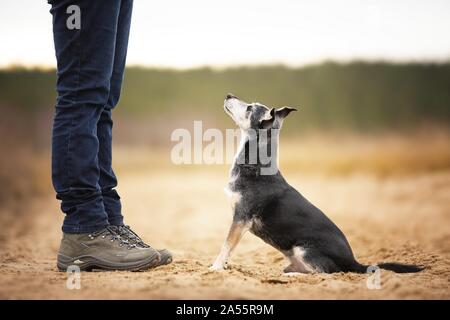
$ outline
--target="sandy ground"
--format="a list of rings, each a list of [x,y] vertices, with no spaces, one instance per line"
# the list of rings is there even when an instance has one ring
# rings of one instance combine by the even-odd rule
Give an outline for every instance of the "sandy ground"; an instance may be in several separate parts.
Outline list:
[[[367,264],[392,261],[420,264],[427,267],[426,271],[416,274],[397,274],[386,271],[381,271],[381,289],[367,289],[366,282],[368,275],[348,274],[318,274],[287,277],[281,274],[286,263],[282,255],[251,234],[246,235],[234,253],[229,271],[213,272],[208,270],[225,237],[231,218],[228,200],[223,191],[227,178],[227,170],[184,170],[168,171],[143,168],[133,171],[119,170],[120,186],[126,221],[150,243],[156,247],[165,247],[174,252],[173,264],[145,272],[101,272],[81,273],[81,290],[66,289],[67,274],[56,271],[55,259],[60,237],[60,225],[62,218],[56,200],[50,196],[34,201],[20,219],[3,233],[0,244],[0,298],[7,299],[91,299],[95,298],[142,299],[217,299],[450,299],[450,172],[444,172],[394,177],[377,178],[366,175],[327,177],[289,172],[285,174],[287,180],[331,217],[347,236],[359,261]]]

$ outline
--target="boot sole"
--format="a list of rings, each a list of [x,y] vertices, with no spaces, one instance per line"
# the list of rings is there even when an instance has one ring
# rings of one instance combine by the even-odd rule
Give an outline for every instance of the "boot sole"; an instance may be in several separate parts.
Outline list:
[[[91,256],[81,256],[73,258],[58,254],[57,267],[59,271],[64,272],[71,266],[76,266],[82,271],[104,270],[113,271],[140,271],[147,270],[151,268],[156,267],[160,264],[160,255],[157,253],[148,258],[137,262],[125,263],[115,263],[103,260],[97,259]]]

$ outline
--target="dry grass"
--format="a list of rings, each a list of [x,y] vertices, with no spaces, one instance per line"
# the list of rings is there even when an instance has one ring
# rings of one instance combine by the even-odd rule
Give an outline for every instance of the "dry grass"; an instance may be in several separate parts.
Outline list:
[[[320,135],[310,136],[303,139],[292,139],[282,143],[281,156],[281,162],[284,168],[289,169],[308,172],[323,173],[334,175],[346,175],[352,173],[366,173],[378,176],[403,175],[437,171],[450,169],[450,132],[435,130],[429,129],[402,135],[387,133],[375,136],[351,135],[326,136]]]
[[[410,133],[385,133],[377,135],[361,135],[341,133],[337,134],[329,134],[319,133],[293,137],[282,136],[280,146],[280,167],[283,171],[287,170],[300,173],[311,173],[332,176],[345,176],[351,174],[368,174],[380,177],[417,174],[421,173],[445,171],[450,169],[450,131],[438,129],[429,128]],[[170,149],[164,146],[144,148],[141,146],[121,148],[115,152],[115,167],[130,171],[139,171],[149,166],[156,167],[160,170],[179,171],[204,171],[205,169],[213,171],[222,170],[229,167],[229,164],[219,165],[173,165],[170,159]]]

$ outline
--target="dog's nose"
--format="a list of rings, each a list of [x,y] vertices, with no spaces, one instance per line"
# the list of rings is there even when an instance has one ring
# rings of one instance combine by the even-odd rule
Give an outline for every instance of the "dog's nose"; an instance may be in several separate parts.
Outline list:
[[[237,99],[237,97],[232,94],[228,93],[225,98],[225,100],[231,99],[235,98],[233,99]]]

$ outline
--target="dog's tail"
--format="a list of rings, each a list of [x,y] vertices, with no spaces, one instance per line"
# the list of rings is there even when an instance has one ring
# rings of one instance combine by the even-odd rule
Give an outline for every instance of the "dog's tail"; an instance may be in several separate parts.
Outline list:
[[[416,273],[421,271],[425,269],[424,267],[416,266],[416,265],[397,263],[381,263],[377,265],[379,268],[392,271],[398,273]]]
[[[398,273],[416,273],[421,271],[425,269],[424,267],[416,266],[416,265],[397,263],[380,263],[376,265],[364,265],[357,263],[356,264],[353,271],[359,273],[369,273],[374,271],[376,267]]]

